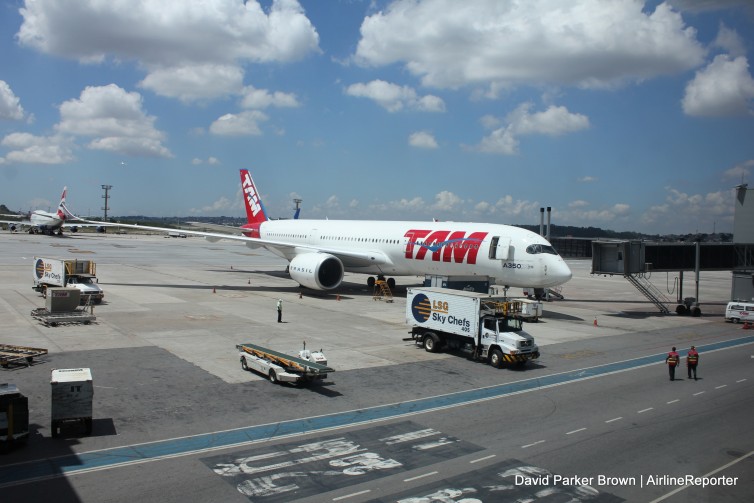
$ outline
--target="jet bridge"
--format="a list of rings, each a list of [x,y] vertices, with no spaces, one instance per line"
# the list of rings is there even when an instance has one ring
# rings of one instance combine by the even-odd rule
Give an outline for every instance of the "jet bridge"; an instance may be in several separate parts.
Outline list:
[[[674,303],[648,281],[648,275],[652,272],[680,272],[680,279],[676,313],[697,316],[701,315],[699,304],[699,271],[731,271],[740,273],[754,271],[754,244],[682,242],[671,243],[649,242],[634,240],[592,240],[592,274],[621,274],[666,315],[670,312],[669,305]],[[696,296],[692,298],[683,298],[683,271],[695,271]]]

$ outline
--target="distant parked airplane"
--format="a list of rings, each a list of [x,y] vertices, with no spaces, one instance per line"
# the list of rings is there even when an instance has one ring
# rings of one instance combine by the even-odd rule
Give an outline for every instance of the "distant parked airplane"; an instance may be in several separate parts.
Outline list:
[[[67,187],[64,187],[59,205],[55,213],[48,212],[43,210],[35,210],[29,214],[29,220],[0,220],[0,222],[7,224],[10,231],[15,232],[19,227],[28,227],[28,233],[33,234],[41,233],[51,235],[62,235],[64,227],[69,229],[73,232],[77,232],[78,227],[96,226],[99,232],[104,232],[104,228],[101,224],[76,222],[74,223],[67,222],[69,216],[77,220],[67,209],[65,205],[67,191]]]
[[[289,261],[289,275],[301,285],[315,290],[330,290],[338,288],[346,272],[373,274],[380,279],[388,276],[421,275],[490,277],[497,284],[509,287],[548,288],[563,284],[572,278],[571,270],[546,239],[530,231],[509,225],[477,223],[405,221],[272,220],[268,219],[258,192],[248,171],[240,170],[241,182],[244,193],[248,223],[242,226],[243,236],[184,230],[186,234],[202,236],[212,242],[224,239],[242,241],[251,247],[263,247]],[[171,232],[176,230],[157,227],[131,226],[135,228]],[[370,276],[368,284],[373,287],[376,278]],[[388,278],[388,285],[394,286],[394,278]]]

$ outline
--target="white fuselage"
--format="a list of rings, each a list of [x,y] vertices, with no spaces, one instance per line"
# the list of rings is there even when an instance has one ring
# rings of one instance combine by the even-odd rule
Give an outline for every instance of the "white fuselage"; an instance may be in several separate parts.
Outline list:
[[[537,234],[518,227],[496,224],[444,222],[360,221],[304,220],[268,220],[260,225],[259,233],[265,247],[289,261],[303,253],[330,253],[340,258],[347,272],[387,275],[489,276],[498,284],[514,287],[548,288],[568,282],[572,274],[568,266],[545,239]],[[277,246],[282,242],[291,246]]]
[[[46,231],[50,231],[59,229],[64,224],[64,220],[58,214],[46,212],[41,210],[36,210],[30,214],[30,221],[31,225],[36,227],[41,230]]]

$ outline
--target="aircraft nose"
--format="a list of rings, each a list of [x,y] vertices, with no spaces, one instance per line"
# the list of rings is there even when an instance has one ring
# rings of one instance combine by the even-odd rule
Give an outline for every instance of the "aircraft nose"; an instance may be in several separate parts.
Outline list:
[[[572,277],[572,271],[562,258],[558,257],[558,259],[550,268],[548,272],[548,279],[552,282],[553,286],[560,285],[569,281]]]

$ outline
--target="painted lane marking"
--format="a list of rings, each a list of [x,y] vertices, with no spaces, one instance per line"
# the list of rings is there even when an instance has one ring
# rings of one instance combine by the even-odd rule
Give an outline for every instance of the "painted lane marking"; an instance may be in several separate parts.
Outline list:
[[[406,479],[403,480],[403,482],[409,482],[427,477],[438,474],[438,472],[437,471],[433,471],[425,474],[413,477]]]
[[[661,364],[667,354],[659,353],[642,357],[571,371],[532,378],[520,381],[403,402],[347,411],[324,415],[176,438],[146,443],[136,444],[0,466],[0,488],[28,482],[126,466],[165,459],[210,452],[222,449],[241,446],[384,421],[496,399],[506,396],[521,394],[603,376]],[[746,345],[754,344],[754,335],[737,339],[724,341],[698,347],[698,351],[708,353]]]
[[[676,403],[680,401],[680,399],[676,399],[671,401],[666,402],[666,404],[671,404]]]
[[[545,440],[541,440],[534,442],[530,444],[524,445],[521,447],[524,448],[524,449],[532,446],[540,444],[545,442]]]
[[[705,391],[699,391],[701,392],[694,393],[693,396],[697,396],[705,393]]]
[[[609,419],[611,420],[606,420],[605,423],[609,423],[617,421],[623,419],[622,417],[616,417],[618,418]]]
[[[584,427],[582,428],[568,432],[565,434],[568,435],[574,434],[579,432],[584,431],[588,428]]]
[[[644,409],[640,410],[636,413],[641,414],[643,414],[642,413],[650,411],[654,409],[653,407],[651,407]]]
[[[715,389],[721,389],[725,387],[727,387],[727,385],[719,385],[721,386],[716,386]]]
[[[496,457],[496,455],[494,454],[492,455],[491,455],[476,459],[469,462],[471,464],[473,464],[479,462]]]
[[[371,490],[364,490],[362,491],[334,498],[333,499],[332,501],[338,501],[354,497],[371,492]]]
[[[736,383],[741,383],[747,380],[745,377],[744,379],[738,380],[737,379]]]
[[[754,451],[750,451],[750,452],[738,458],[733,460],[726,464],[700,477],[703,478],[707,478],[711,477],[717,473],[726,469],[753,455],[754,455]],[[650,503],[657,503],[666,499],[692,486],[688,485],[683,485],[664,495],[659,498],[651,501]]]

